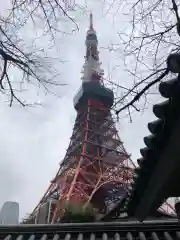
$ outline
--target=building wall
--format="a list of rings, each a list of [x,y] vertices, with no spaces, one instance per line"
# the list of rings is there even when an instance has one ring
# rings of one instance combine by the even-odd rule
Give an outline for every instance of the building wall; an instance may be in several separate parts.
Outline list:
[[[0,211],[0,224],[6,225],[7,224],[19,224],[19,204],[16,202],[5,202],[2,207]]]
[[[37,224],[46,224],[47,222],[48,215],[49,203],[45,203],[44,205],[40,207],[38,212],[37,219]]]

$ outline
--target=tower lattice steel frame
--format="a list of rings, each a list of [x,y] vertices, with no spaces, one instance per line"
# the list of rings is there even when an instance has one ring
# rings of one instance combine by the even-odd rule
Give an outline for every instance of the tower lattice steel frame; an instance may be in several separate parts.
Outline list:
[[[74,99],[74,106],[77,112],[75,123],[69,146],[65,156],[55,177],[43,197],[26,222],[31,223],[38,223],[36,218],[38,210],[48,202],[50,203],[46,221],[46,223],[55,223],[61,221],[65,210],[65,204],[68,202],[85,207],[90,203],[96,210],[98,214],[104,214],[111,209],[125,194],[129,185],[132,181],[133,173],[135,165],[131,160],[124,147],[122,142],[119,137],[110,110],[113,104],[114,96],[112,91],[103,85],[103,70],[100,68],[99,55],[97,48],[98,43],[96,33],[93,27],[92,18],[92,14],[90,14],[90,27],[87,32],[86,41],[86,50],[85,63],[83,68],[82,87]]]

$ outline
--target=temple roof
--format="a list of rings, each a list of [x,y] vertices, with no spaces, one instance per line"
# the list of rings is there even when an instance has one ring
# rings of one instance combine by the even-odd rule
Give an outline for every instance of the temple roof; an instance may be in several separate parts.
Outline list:
[[[44,225],[28,225],[6,226],[0,226],[0,240],[11,240],[9,239],[17,240],[23,239],[24,240],[70,240],[74,239],[81,240],[88,239],[93,240],[97,237],[99,240],[116,239],[114,240],[126,239],[130,240],[140,239],[144,240],[149,239],[154,239],[158,240],[163,239],[179,239],[180,237],[179,225],[177,221],[173,220],[166,221],[162,219],[162,220],[150,220],[140,223],[132,219],[128,219],[128,221],[101,223],[86,223],[66,224]]]
[[[137,160],[139,167],[135,168],[135,173],[129,195],[126,201],[126,208],[129,215],[135,216],[142,221],[152,212],[156,210],[168,197],[178,197],[180,193],[180,188],[178,183],[180,180],[180,147],[179,149],[180,134],[180,78],[175,79],[160,83],[159,87],[159,91],[162,96],[169,99],[161,103],[153,106],[153,112],[158,119],[155,121],[148,124],[148,128],[151,133],[152,134],[144,138],[145,148],[140,149],[142,157]]]

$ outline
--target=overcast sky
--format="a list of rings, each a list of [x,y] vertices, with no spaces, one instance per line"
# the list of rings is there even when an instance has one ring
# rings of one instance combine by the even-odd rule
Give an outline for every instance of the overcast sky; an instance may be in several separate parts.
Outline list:
[[[59,61],[59,66],[61,73],[58,80],[69,85],[59,89],[58,93],[62,98],[57,98],[50,95],[45,96],[40,94],[36,97],[45,105],[41,107],[23,109],[15,104],[11,109],[1,99],[0,115],[1,119],[0,130],[0,187],[1,191],[0,198],[0,207],[6,200],[18,201],[20,205],[20,214],[22,218],[26,213],[31,212],[42,196],[59,167],[58,163],[62,160],[69,142],[76,114],[73,105],[72,100],[81,83],[80,72],[84,61],[85,49],[85,37],[88,26],[88,18],[80,12],[76,13],[80,30],[72,36],[64,36],[62,44],[62,39],[57,37],[56,49],[52,50],[52,55],[60,59],[64,59],[68,62],[62,65]],[[116,63],[121,66],[112,72],[112,80],[120,82],[124,86],[131,82],[130,76],[124,71],[124,67],[121,61],[121,51],[113,53],[103,49],[113,42],[118,42],[117,31],[119,25],[124,26],[126,19],[121,13],[116,17],[113,24],[111,15],[102,10],[102,4],[96,4],[97,0],[90,3],[92,4],[87,6],[89,10],[91,8],[94,15],[94,26],[97,32],[99,42],[100,58],[107,78],[108,69],[112,70]],[[133,115],[133,121],[131,124],[128,118],[120,119],[118,124],[119,134],[125,146],[128,153],[132,154],[132,160],[135,161],[139,155],[139,150],[143,146],[143,137],[149,134],[147,128],[147,123],[153,119],[152,106],[150,105],[148,110],[143,115],[138,113]],[[30,100],[38,93],[31,91],[26,93]],[[30,29],[27,34],[31,35],[32,31]]]

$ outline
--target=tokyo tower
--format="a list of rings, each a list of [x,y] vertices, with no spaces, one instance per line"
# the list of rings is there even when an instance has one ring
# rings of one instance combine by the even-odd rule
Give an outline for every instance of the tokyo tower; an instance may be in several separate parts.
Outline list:
[[[132,182],[134,169],[135,167],[124,147],[122,142],[118,135],[110,110],[114,101],[114,95],[112,90],[106,87],[103,82],[103,72],[99,58],[98,43],[96,32],[93,26],[93,17],[90,13],[90,25],[86,35],[86,42],[85,40],[86,50],[85,61],[82,73],[82,84],[78,92],[74,98],[74,107],[77,112],[77,115],[69,145],[64,158],[56,175],[52,181],[48,189],[30,216],[25,221],[25,223],[48,223],[52,224],[60,222],[65,218],[67,204],[70,203],[76,206],[81,206],[85,209],[90,203],[95,211],[97,216],[108,213],[122,198],[126,194],[128,187]]]
[[[64,203],[68,202],[85,207],[90,203],[98,214],[104,213],[111,209],[116,202],[125,194],[127,187],[131,182],[134,166],[119,137],[112,117],[110,111],[114,98],[113,91],[105,87],[103,83],[103,71],[99,60],[98,43],[96,32],[93,27],[93,17],[90,13],[90,25],[86,37],[86,50],[85,61],[82,73],[82,86],[74,98],[74,107],[77,112],[77,115],[69,145],[66,154],[54,179],[38,205],[28,219],[27,223],[38,223],[43,222],[37,217],[42,211],[45,218],[44,223],[55,223],[59,221],[63,218]]]

